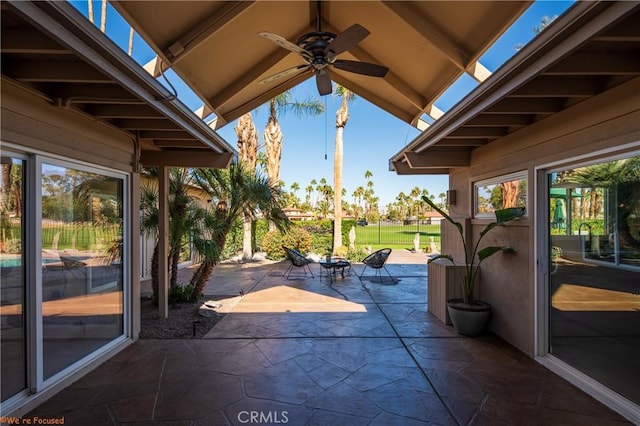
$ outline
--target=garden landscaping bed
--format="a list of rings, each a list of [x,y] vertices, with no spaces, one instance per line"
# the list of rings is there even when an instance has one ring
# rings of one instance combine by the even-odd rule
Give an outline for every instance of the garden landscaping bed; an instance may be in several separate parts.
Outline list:
[[[154,305],[150,298],[141,298],[141,329],[139,337],[142,339],[200,339],[210,331],[223,317],[225,313],[219,313],[212,317],[207,317],[199,315],[199,308],[205,300],[211,298],[202,299],[194,303],[183,303],[169,308],[168,318],[160,318],[159,314],[158,307]]]

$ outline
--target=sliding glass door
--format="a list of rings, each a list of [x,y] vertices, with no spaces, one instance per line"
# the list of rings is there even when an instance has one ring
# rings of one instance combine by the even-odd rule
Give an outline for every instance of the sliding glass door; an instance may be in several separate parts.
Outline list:
[[[127,339],[126,291],[127,283],[127,198],[128,179],[126,174],[25,152],[10,154],[3,148],[0,200],[0,333],[1,389],[3,411],[71,374],[84,365],[93,357]]]
[[[640,376],[640,279],[640,155],[605,161],[596,161],[579,166],[562,168],[548,172],[548,235],[551,270],[549,282],[549,353],[608,387],[636,404],[640,404],[640,388],[636,379]]]
[[[4,401],[27,388],[27,373],[26,369],[27,351],[25,325],[25,274],[24,227],[23,217],[24,207],[24,163],[21,158],[3,153],[1,158],[2,174],[0,185],[0,320],[1,328],[0,332],[1,348],[0,352],[1,368],[1,400]]]
[[[123,179],[72,167],[42,162],[41,169],[41,241],[43,268],[42,282],[43,368],[45,380],[124,333],[123,318],[124,313],[122,256],[123,228]]]

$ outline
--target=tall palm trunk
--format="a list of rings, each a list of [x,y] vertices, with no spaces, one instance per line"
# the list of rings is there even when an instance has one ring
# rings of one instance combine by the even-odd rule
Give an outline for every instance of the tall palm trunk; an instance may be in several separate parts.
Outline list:
[[[503,203],[503,208],[517,207],[517,199],[519,192],[519,180],[513,180],[515,181],[504,182],[501,184]]]
[[[170,285],[173,286],[177,285],[178,265],[180,260],[181,250],[175,248],[171,250],[169,257],[170,271]]]
[[[237,135],[240,160],[244,162],[248,171],[255,172],[257,160],[258,140],[257,131],[250,112],[240,117],[236,126],[234,129]],[[250,213],[245,212],[243,220],[243,259],[251,259],[253,256],[253,235],[252,230],[253,218]]]
[[[270,185],[278,185],[280,172],[280,164],[282,149],[283,134],[278,120],[275,100],[270,101],[270,114],[264,133],[265,148],[267,159],[267,174]]]
[[[283,136],[279,122],[277,118],[276,104],[275,100],[272,99],[270,103],[270,114],[264,133],[264,139],[265,143],[267,174],[270,186],[279,186],[280,165],[282,150],[282,146]],[[272,232],[275,228],[273,223],[269,223],[269,228]]]
[[[3,190],[1,204],[0,208],[6,211],[9,207],[11,198],[11,193],[13,188],[12,175],[12,165],[10,161],[2,164],[2,186]]]
[[[107,0],[102,0],[101,7],[101,19],[100,28],[101,32],[105,33],[106,29],[107,9]]]
[[[151,281],[152,287],[153,301],[157,304],[159,292],[158,293],[159,287],[159,246],[158,242],[156,242],[153,253],[151,263]]]
[[[93,25],[94,21],[93,2],[93,1],[94,0],[88,0],[88,18],[89,20]]]
[[[205,258],[194,274],[190,283],[194,288],[192,295],[192,300],[197,300],[197,297],[202,294],[213,271],[218,262],[212,257],[205,257]],[[227,236],[227,232],[224,232],[216,241],[217,247],[225,247]]]
[[[338,252],[338,248],[342,246],[342,186],[343,150],[343,136],[344,128],[349,120],[348,101],[353,98],[353,93],[342,87],[339,92],[342,96],[341,106],[336,114],[336,135],[334,159],[334,224],[333,247],[333,253],[336,254]]]

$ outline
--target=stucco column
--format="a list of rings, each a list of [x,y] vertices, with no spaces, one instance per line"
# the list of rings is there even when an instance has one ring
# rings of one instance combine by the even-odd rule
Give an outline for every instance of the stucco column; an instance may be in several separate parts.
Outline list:
[[[169,225],[168,214],[168,199],[169,177],[169,171],[167,167],[158,166],[158,189],[159,195],[158,218],[159,222],[158,239],[159,248],[158,253],[158,272],[159,276],[158,289],[158,303],[160,318],[168,318],[168,286],[169,282],[168,269],[168,229]]]

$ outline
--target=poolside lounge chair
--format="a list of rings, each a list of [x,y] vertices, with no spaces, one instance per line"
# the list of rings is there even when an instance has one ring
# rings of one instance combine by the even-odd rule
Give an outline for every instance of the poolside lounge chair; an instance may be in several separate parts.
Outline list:
[[[286,275],[288,280],[293,267],[302,267],[306,277],[305,267],[314,279],[314,276],[309,266],[308,265],[313,261],[304,256],[296,250],[283,246],[282,247],[291,263],[290,265],[283,275]]]

